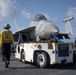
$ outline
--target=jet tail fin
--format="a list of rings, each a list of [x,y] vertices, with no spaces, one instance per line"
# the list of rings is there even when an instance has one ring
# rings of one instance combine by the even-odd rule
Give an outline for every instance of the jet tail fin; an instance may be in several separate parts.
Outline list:
[[[62,21],[65,22],[65,32],[70,34],[74,34],[73,33],[70,20],[74,19],[72,18],[74,17],[70,17],[66,18]]]

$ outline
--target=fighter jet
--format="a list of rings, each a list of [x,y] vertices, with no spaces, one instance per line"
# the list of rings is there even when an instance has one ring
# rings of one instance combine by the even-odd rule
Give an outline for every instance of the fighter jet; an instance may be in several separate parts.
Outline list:
[[[60,32],[59,31],[58,27],[51,22],[47,20],[47,19],[44,15],[40,14],[37,14],[34,20],[30,23],[29,27],[18,31],[15,33],[19,33],[23,34],[28,33],[30,40],[34,40],[38,37],[42,38],[43,39],[51,38],[50,37],[50,36],[52,33],[56,35]]]

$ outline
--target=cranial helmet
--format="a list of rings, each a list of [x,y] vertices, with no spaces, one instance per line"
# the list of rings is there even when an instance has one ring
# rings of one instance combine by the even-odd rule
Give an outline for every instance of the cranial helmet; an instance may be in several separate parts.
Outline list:
[[[10,24],[6,24],[4,27],[4,29],[10,29],[10,27],[11,29]]]

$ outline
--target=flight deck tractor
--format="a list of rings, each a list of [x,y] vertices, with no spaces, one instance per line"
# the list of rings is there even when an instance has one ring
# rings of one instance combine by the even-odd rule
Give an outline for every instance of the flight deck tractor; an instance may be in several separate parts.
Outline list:
[[[58,37],[62,39],[61,43],[58,43],[52,40],[41,40],[38,42],[34,40],[35,41],[31,41],[29,37],[28,33],[19,33],[19,39],[18,40],[19,42],[16,48],[15,58],[16,58],[22,61],[22,62],[26,62],[27,61],[33,63],[35,63],[37,67],[43,68],[49,65],[60,64],[74,64],[73,59],[73,43],[69,42],[65,43],[63,39],[69,38],[67,34],[58,34],[57,38]]]

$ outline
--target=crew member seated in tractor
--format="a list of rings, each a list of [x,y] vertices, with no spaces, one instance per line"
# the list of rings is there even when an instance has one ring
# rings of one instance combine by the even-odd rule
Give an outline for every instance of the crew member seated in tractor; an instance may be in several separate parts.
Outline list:
[[[51,39],[49,40],[54,40],[55,42],[60,43],[61,42],[59,38],[53,34],[51,34]]]

